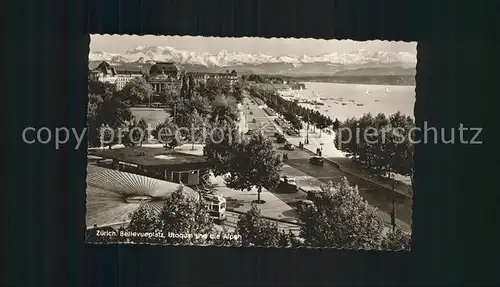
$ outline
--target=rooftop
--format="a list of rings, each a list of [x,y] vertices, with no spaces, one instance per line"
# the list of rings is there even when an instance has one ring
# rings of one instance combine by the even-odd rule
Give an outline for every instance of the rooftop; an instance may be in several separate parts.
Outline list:
[[[141,69],[115,69],[117,74],[138,74],[142,75],[143,73]]]
[[[180,186],[178,184],[120,171],[108,169],[92,165],[87,165],[87,204],[86,222],[87,228],[92,228],[95,224],[99,227],[108,226],[125,223],[130,221],[130,216],[141,204],[145,204],[157,212],[161,211],[164,201]],[[191,188],[184,186],[182,191],[186,194],[197,198],[198,194]],[[142,199],[148,199],[148,201],[139,201]]]
[[[180,64],[172,62],[158,62],[152,66],[149,71],[150,74],[158,74],[164,72],[178,72],[182,70],[183,70],[183,68]]]
[[[132,148],[128,148],[97,150],[89,151],[89,154],[98,156],[109,159],[113,159],[129,163],[147,167],[168,168],[196,168],[207,167],[209,166],[206,160],[203,156],[183,153],[174,151],[170,151],[159,148],[143,147],[134,147]]]

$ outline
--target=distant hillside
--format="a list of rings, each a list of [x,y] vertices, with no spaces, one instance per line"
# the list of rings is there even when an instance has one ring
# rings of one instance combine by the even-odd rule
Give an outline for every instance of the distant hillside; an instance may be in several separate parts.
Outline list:
[[[371,76],[335,76],[313,77],[294,77],[294,80],[301,82],[324,82],[335,83],[358,84],[385,85],[393,85],[416,86],[415,76],[411,75],[373,75]]]
[[[298,81],[310,81],[327,82],[365,84],[409,85],[415,85],[415,76],[416,72],[415,67],[404,66],[391,64],[353,65],[345,65],[318,63],[295,64],[287,63],[265,63],[256,65],[241,65],[221,67],[206,67],[201,65],[187,64],[183,65],[186,70],[190,72],[196,72],[219,73],[235,70],[239,75],[248,75],[253,74],[268,75],[292,77]],[[116,69],[141,69],[146,72],[153,65],[150,63],[124,63],[115,64]],[[100,61],[93,61],[89,62],[89,69],[96,68]]]

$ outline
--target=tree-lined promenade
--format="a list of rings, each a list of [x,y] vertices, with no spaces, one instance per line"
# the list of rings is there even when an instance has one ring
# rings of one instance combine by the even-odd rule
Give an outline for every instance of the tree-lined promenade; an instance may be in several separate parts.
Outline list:
[[[344,152],[349,157],[360,164],[374,174],[384,176],[389,176],[392,174],[398,174],[410,177],[413,185],[413,162],[414,146],[412,142],[415,138],[414,129],[415,125],[412,118],[398,112],[388,116],[384,114],[380,113],[374,116],[370,113],[365,114],[359,118],[350,118],[341,124],[335,135],[335,143],[338,149]]]
[[[413,183],[413,157],[414,147],[411,140],[415,138],[414,129],[415,125],[412,118],[399,112],[388,116],[382,113],[375,115],[368,113],[358,118],[353,117],[341,122],[337,119],[333,120],[318,111],[303,107],[296,102],[284,99],[273,89],[262,88],[258,85],[254,85],[249,88],[250,95],[264,101],[267,106],[283,116],[293,128],[299,130],[303,128],[302,121],[320,129],[331,127],[335,133],[335,144],[337,148],[350,158],[372,174],[389,177],[392,173],[410,177]]]
[[[279,183],[282,162],[270,139],[259,133],[247,135],[241,134],[236,127],[239,121],[238,104],[242,103],[245,90],[265,101],[278,112],[287,114],[286,119],[297,124],[292,118],[299,117],[298,122],[304,119],[322,129],[335,123],[334,121],[315,112],[275,97],[265,95],[249,86],[248,79],[241,79],[232,86],[223,79],[210,79],[206,83],[194,80],[190,75],[184,75],[179,88],[161,93],[168,116],[152,132],[152,136],[164,143],[166,148],[173,148],[179,144],[174,135],[163,135],[160,130],[166,127],[176,130],[183,128],[190,129],[201,127],[219,130],[215,135],[219,140],[204,142],[204,153],[215,175],[224,176],[226,185],[239,193],[256,187],[259,192],[253,206],[246,214],[241,215],[235,232],[240,240],[227,240],[200,238],[168,238],[140,239],[163,244],[177,243],[182,244],[218,244],[238,246],[255,246],[284,247],[306,246],[343,248],[408,249],[411,236],[396,228],[392,231],[384,231],[383,223],[375,211],[360,195],[356,187],[352,186],[345,180],[339,183],[331,183],[322,187],[322,193],[312,200],[312,204],[302,206],[297,210],[304,225],[300,237],[280,232],[276,224],[265,219],[260,215],[259,204],[263,204],[260,195],[264,188],[271,190]],[[118,141],[124,141],[126,146],[141,145],[140,141],[118,138],[108,139],[111,135],[102,133],[103,127],[128,130],[130,133],[119,133],[123,137],[135,139],[141,135],[134,133],[134,127],[142,128],[148,123],[143,119],[136,119],[125,102],[146,102],[153,97],[152,89],[146,81],[139,79],[130,82],[119,92],[112,85],[89,80],[89,104],[88,108],[89,146],[100,147],[104,138],[109,148]],[[162,212],[158,214],[141,207],[133,215],[127,229],[133,232],[150,232],[159,231],[175,233],[205,234],[217,232],[214,223],[208,219],[208,211],[202,201],[188,197],[179,190],[164,203]],[[199,135],[191,132],[182,133],[182,138],[194,144]],[[217,230],[221,234],[229,234],[227,230]],[[357,148],[356,159],[361,160],[360,154]]]
[[[312,109],[306,108],[297,103],[299,102],[287,100],[280,96],[276,90],[272,89],[266,89],[262,88],[258,85],[253,85],[248,88],[250,95],[256,98],[263,100],[267,106],[283,116],[295,130],[301,130],[303,127],[302,122],[307,123],[319,129],[323,129],[332,126],[337,129],[340,124],[338,120],[333,120],[329,117],[324,115],[317,111]]]

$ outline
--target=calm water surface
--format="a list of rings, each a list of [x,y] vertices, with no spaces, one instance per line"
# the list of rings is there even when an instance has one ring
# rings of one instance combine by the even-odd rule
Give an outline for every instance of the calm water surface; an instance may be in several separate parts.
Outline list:
[[[337,118],[342,121],[349,117],[359,117],[366,113],[371,112],[374,116],[378,113],[392,114],[399,111],[408,116],[414,117],[415,91],[415,86],[372,85],[328,83],[305,82],[306,90],[299,91],[301,95],[310,99],[327,98],[336,98],[336,100],[321,100],[326,104],[322,106],[317,106],[318,111],[333,118]],[[310,107],[312,105],[305,105]]]

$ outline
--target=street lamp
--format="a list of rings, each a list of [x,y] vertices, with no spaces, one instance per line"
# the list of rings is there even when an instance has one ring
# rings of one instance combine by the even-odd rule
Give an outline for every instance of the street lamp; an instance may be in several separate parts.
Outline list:
[[[391,220],[393,231],[394,233],[396,226],[396,218],[395,201],[395,196],[396,196],[395,192],[395,188],[394,177],[393,173],[391,173],[392,185],[392,216]]]
[[[307,121],[306,136],[305,144],[309,144],[309,110],[307,107]]]

